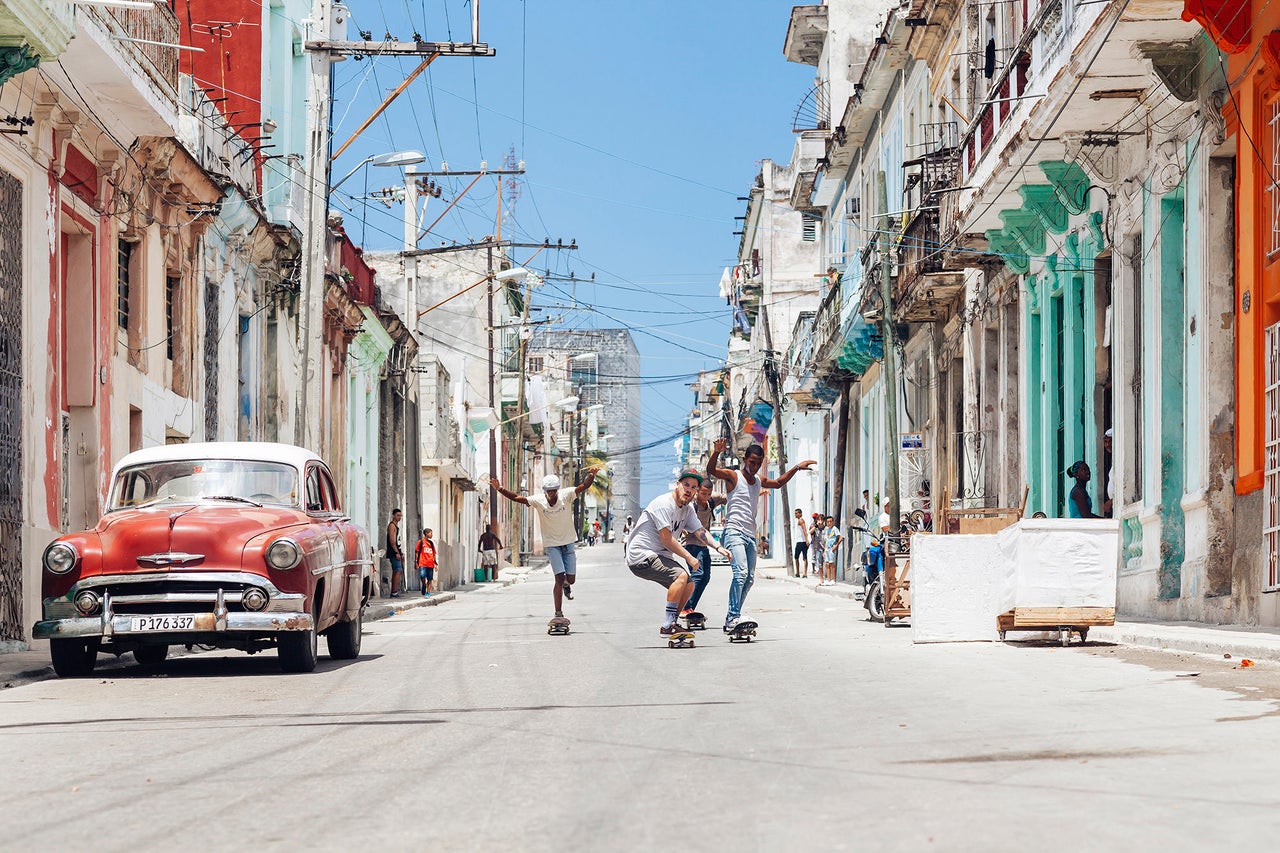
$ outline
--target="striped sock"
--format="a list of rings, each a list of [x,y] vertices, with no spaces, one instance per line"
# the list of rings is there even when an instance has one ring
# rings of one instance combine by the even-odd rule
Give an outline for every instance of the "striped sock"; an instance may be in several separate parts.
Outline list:
[[[665,610],[665,626],[669,627],[675,624],[679,611],[679,604],[674,602],[667,602]]]

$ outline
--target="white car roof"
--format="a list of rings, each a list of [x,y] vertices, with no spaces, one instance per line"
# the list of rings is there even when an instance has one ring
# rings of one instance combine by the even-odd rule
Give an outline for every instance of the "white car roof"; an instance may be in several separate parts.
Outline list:
[[[201,459],[219,459],[278,462],[290,465],[301,471],[309,461],[324,461],[314,452],[296,446],[269,442],[196,442],[155,446],[130,453],[117,462],[113,470],[113,479],[124,467],[161,462]]]

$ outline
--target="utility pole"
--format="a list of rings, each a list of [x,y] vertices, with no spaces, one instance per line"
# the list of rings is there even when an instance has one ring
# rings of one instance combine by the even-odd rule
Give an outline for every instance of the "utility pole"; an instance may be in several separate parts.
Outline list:
[[[295,444],[317,452],[321,451],[319,439],[322,416],[318,365],[323,338],[323,314],[329,171],[328,166],[330,84],[333,56],[327,52],[313,52],[310,57],[307,104],[307,137],[303,181],[307,191],[300,275],[299,382],[293,439]],[[312,25],[322,41],[329,38],[332,10],[332,0],[313,0]]]
[[[523,477],[525,456],[523,434],[525,427],[524,415],[526,406],[526,382],[528,350],[532,334],[529,330],[529,303],[531,295],[531,282],[532,274],[525,275],[521,322],[519,329],[520,345],[517,403],[517,428],[516,471],[517,481]],[[526,521],[530,515],[523,511],[517,539],[517,544],[520,555],[526,553]]]
[[[767,305],[762,301],[760,307],[760,313],[766,344],[765,373],[770,383],[774,409],[775,442],[779,466],[778,476],[784,475],[788,468],[783,427],[783,414],[779,372],[773,346]],[[788,570],[793,570],[793,551],[791,535],[791,512],[787,485],[780,486],[783,518],[781,524],[783,531],[785,551]]]
[[[881,322],[884,351],[883,363],[887,425],[887,493],[889,506],[890,530],[894,536],[900,524],[899,465],[899,448],[896,350],[894,343],[893,303],[889,230],[892,220],[888,214],[885,172],[879,171],[877,175],[877,201],[882,217],[878,242],[882,312]],[[893,538],[885,538],[885,553],[887,558],[891,556],[895,544]]]

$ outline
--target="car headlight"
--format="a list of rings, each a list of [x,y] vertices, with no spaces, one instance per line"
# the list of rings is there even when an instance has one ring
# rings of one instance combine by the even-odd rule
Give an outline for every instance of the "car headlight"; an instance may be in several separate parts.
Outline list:
[[[265,559],[268,565],[277,570],[288,570],[297,566],[301,560],[302,555],[299,547],[293,540],[286,538],[281,538],[272,543],[265,552]]]
[[[43,564],[48,571],[57,574],[64,574],[72,570],[78,561],[79,556],[76,550],[72,545],[62,542],[55,542],[46,548],[43,558]]]

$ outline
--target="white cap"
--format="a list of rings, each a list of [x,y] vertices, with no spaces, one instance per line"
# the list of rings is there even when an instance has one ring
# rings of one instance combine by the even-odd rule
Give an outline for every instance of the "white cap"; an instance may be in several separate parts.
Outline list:
[[[555,491],[561,489],[561,480],[555,475],[549,475],[544,477],[541,484],[544,491]]]
[[[1113,437],[1113,428],[1109,428],[1104,432],[1104,437],[1110,438]]]

